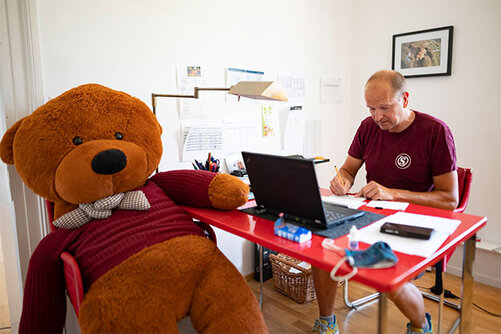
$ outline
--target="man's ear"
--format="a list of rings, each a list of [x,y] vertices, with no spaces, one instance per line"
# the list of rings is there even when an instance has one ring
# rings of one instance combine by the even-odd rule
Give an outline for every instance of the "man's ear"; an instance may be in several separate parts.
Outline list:
[[[409,92],[405,91],[403,94],[403,108],[406,108],[408,106],[409,98]]]
[[[15,135],[18,129],[22,123],[25,118],[22,118],[9,128],[5,133],[0,143],[0,157],[5,163],[10,164],[14,164],[13,143]]]

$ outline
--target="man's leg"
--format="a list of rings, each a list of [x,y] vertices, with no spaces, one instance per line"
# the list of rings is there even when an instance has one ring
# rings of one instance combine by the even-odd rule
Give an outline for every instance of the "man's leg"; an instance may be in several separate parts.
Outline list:
[[[312,266],[312,276],[313,280],[319,309],[319,313],[321,317],[326,317],[330,316],[334,314],[334,306],[338,283],[330,278],[329,272],[323,270]]]
[[[412,326],[418,328],[423,328],[427,325],[427,321],[425,315],[425,311],[423,298],[419,290],[411,283],[407,282],[395,291],[387,293],[388,298],[393,301],[393,302],[404,315],[409,319]]]

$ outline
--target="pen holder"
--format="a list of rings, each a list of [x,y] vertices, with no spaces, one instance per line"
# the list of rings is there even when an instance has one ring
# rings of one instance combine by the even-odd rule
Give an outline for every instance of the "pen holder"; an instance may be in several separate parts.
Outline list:
[[[314,290],[311,267],[308,269],[298,265],[301,261],[280,252],[279,254],[270,254],[274,282],[274,286],[276,290],[300,303],[304,303],[316,299],[315,290]],[[293,272],[291,272],[291,268],[297,269]]]
[[[208,157],[206,161],[200,162],[199,161],[195,159],[192,165],[195,170],[202,170],[215,172],[219,172],[220,166],[220,160],[215,158],[209,153]]]

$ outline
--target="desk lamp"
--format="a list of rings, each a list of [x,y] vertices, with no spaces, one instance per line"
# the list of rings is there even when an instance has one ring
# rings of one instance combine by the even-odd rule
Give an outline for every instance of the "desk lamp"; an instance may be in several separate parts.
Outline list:
[[[229,88],[216,88],[194,87],[194,95],[162,94],[152,93],[152,102],[153,112],[156,116],[156,106],[157,104],[156,99],[159,97],[190,98],[199,99],[199,91],[228,91],[229,94],[236,95],[240,98],[241,96],[252,99],[260,100],[283,101],[288,101],[284,88],[278,81],[241,81]]]

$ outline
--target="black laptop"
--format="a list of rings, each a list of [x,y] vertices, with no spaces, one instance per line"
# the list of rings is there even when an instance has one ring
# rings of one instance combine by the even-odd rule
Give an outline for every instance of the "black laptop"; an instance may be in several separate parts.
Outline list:
[[[314,161],[305,159],[249,152],[242,152],[243,158],[257,205],[255,211],[266,212],[276,214],[283,212],[286,219],[314,229],[326,229],[332,226],[336,226],[348,220],[354,219],[364,215],[364,211],[344,207],[322,202],[320,191],[316,177]]]

